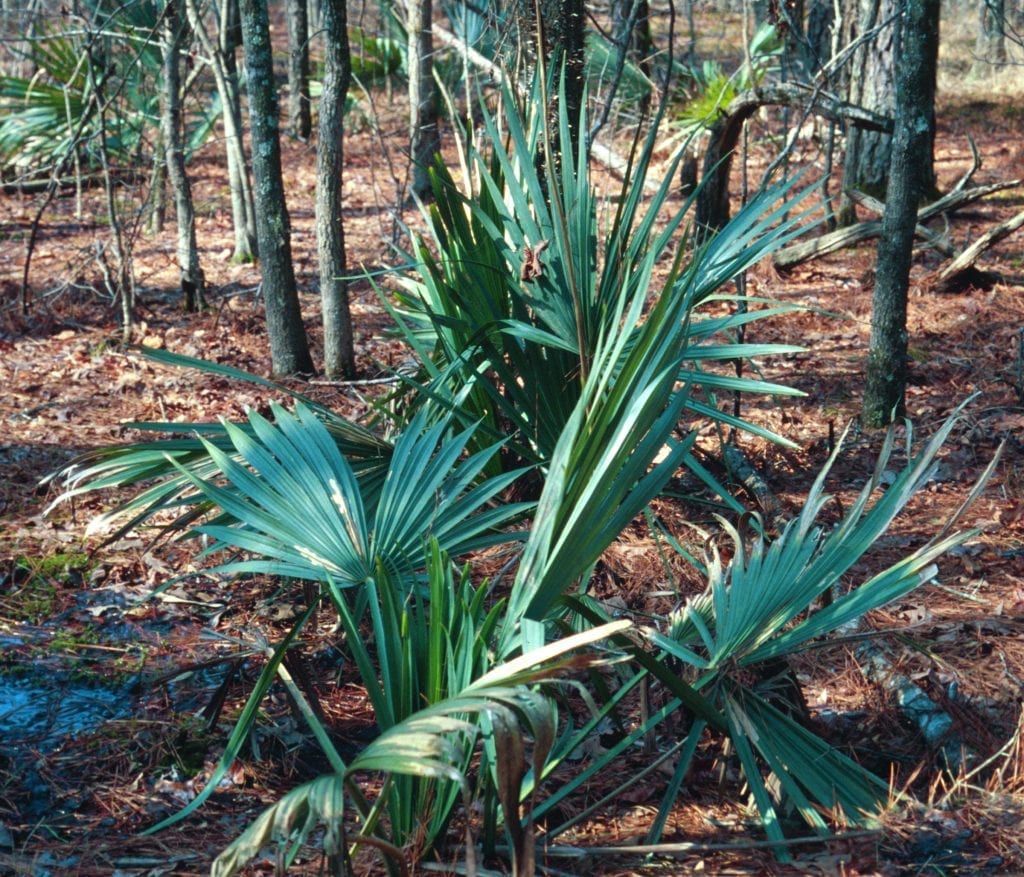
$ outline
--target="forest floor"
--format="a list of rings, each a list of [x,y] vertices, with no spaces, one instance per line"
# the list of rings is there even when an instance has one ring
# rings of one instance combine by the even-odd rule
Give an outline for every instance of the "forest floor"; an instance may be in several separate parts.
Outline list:
[[[160,367],[120,346],[117,310],[105,295],[93,253],[103,230],[100,191],[87,189],[81,220],[67,192],[45,209],[34,254],[29,314],[16,308],[27,234],[40,200],[35,194],[0,194],[0,775],[0,875],[183,875],[207,873],[211,859],[280,793],[324,769],[282,696],[272,694],[253,746],[198,814],[152,837],[139,833],[190,801],[217,758],[259,663],[245,662],[213,722],[209,709],[231,660],[258,629],[272,639],[293,614],[300,595],[268,594],[264,583],[183,583],[144,600],[192,561],[190,543],[150,548],[147,533],[133,533],[104,548],[85,528],[114,498],[91,495],[43,514],[56,489],[40,480],[88,449],[137,438],[131,421],[208,421],[267,406],[268,392],[206,375]],[[956,406],[973,394],[934,479],[858,570],[865,577],[929,540],[958,507],[1002,441],[1007,447],[997,473],[962,523],[981,531],[954,556],[942,559],[937,579],[869,619],[892,675],[912,679],[953,721],[947,740],[968,750],[967,768],[951,774],[898,705],[885,679],[866,680],[854,645],[823,648],[794,668],[818,728],[924,802],[924,811],[894,810],[881,834],[795,847],[795,865],[783,866],[751,842],[762,838],[730,777],[718,778],[719,753],[708,751],[670,817],[665,840],[693,842],[690,852],[645,868],[629,858],[546,859],[549,873],[1020,873],[1024,868],[1024,743],[1021,738],[1024,661],[1024,240],[1019,232],[984,255],[979,282],[955,293],[938,293],[928,279],[942,258],[926,248],[915,255],[909,313],[912,380],[906,404],[918,436],[928,437]],[[761,264],[750,273],[748,292],[808,309],[757,324],[747,341],[799,344],[806,352],[758,360],[763,377],[804,390],[800,399],[744,400],[744,414],[796,443],[788,449],[744,437],[740,446],[790,516],[798,510],[833,441],[858,414],[869,325],[875,250],[873,241],[781,273]],[[255,265],[231,265],[230,214],[217,145],[209,144],[195,161],[200,243],[209,287],[209,309],[187,316],[178,302],[172,229],[132,243],[138,283],[137,342],[266,374],[270,367]],[[351,264],[370,268],[395,262],[391,247],[416,212],[394,210],[406,117],[398,99],[346,140],[345,223]],[[1018,103],[979,100],[942,106],[936,154],[940,188],[949,189],[971,164],[966,135],[974,136],[984,160],[976,185],[1024,174],[1024,115]],[[313,220],[314,148],[287,140],[285,170],[304,313],[316,355],[320,340]],[[608,554],[593,593],[640,612],[668,585],[655,542],[639,522]],[[661,776],[628,800],[618,797],[560,841],[585,847],[628,844],[642,838],[669,777]],[[309,662],[336,733],[356,746],[373,728],[365,696],[320,640]],[[405,357],[371,284],[357,281],[351,288],[361,377],[377,378]],[[959,247],[1024,208],[1024,189],[1016,187],[948,216],[948,237]],[[845,509],[872,469],[883,435],[854,429],[828,485]],[[364,413],[366,386],[292,382],[288,385],[356,418]],[[706,512],[662,500],[658,510],[680,538],[701,544],[685,524],[714,527]],[[614,770],[585,788],[589,801],[615,786]],[[818,147],[808,140],[794,160],[819,161]],[[698,585],[696,578],[671,584],[682,595]],[[246,873],[273,874],[270,857]],[[707,435],[702,442],[712,460],[716,437]]]

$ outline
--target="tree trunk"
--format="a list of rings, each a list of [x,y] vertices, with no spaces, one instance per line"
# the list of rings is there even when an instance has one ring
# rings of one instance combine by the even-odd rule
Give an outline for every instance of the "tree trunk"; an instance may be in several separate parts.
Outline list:
[[[309,34],[307,10],[307,0],[287,0],[287,9],[289,48],[289,65],[288,69],[289,97],[288,105],[289,123],[292,135],[304,142],[309,139],[311,131],[311,122],[309,80],[310,71],[309,54]]]
[[[150,177],[150,195],[148,208],[149,212],[147,227],[147,233],[152,236],[156,236],[162,233],[166,217],[166,149],[162,133],[158,132],[154,144],[153,166]],[[161,114],[165,110],[161,106]]]
[[[888,116],[894,113],[895,42],[896,24],[893,20],[854,52],[850,66],[847,96],[849,102]],[[884,199],[891,152],[891,137],[888,133],[864,131],[851,127],[847,131],[842,190],[858,189],[880,200]],[[903,0],[853,0],[846,3],[845,41],[847,45],[892,18]],[[849,198],[841,197],[839,212],[839,225],[848,225],[857,220],[854,204]]]
[[[807,16],[806,31],[807,42],[805,52],[807,63],[807,75],[813,80],[818,73],[833,57],[832,30],[835,18],[834,4],[829,0],[812,0]]]
[[[907,295],[918,204],[927,187],[927,170],[922,158],[930,146],[930,119],[938,45],[940,0],[906,0],[906,11],[900,31],[895,124],[885,212],[877,253],[876,278],[872,301],[871,332],[862,418],[866,427],[884,426],[903,413],[906,381],[908,344],[906,323]]]
[[[975,48],[975,59],[969,74],[970,78],[982,78],[991,75],[994,70],[1008,61],[1006,42],[1006,0],[979,0],[979,25]]]
[[[204,276],[200,265],[196,241],[195,220],[190,184],[186,172],[182,135],[182,118],[180,93],[180,52],[183,39],[184,25],[172,0],[167,1],[162,22],[163,90],[161,130],[166,159],[166,172],[174,195],[177,231],[177,253],[181,287],[184,299],[184,310],[197,313],[204,305]]]
[[[224,0],[219,8],[219,26],[218,45],[214,45],[205,28],[196,0],[184,0],[190,25],[204,52],[209,58],[221,104],[225,149],[235,242],[235,248],[232,261],[241,263],[254,261],[257,250],[254,203],[242,137],[241,106],[240,92],[235,62],[237,1]]]
[[[543,31],[545,42],[545,57],[549,59],[548,71],[564,72],[564,87],[565,105],[573,154],[578,152],[580,137],[580,127],[585,81],[584,25],[586,12],[583,0],[541,0],[540,4],[543,17]],[[559,115],[554,111],[552,126]],[[557,110],[557,101],[553,101],[552,110]],[[552,131],[557,134],[558,128],[553,126]]]
[[[266,0],[241,0],[240,6],[248,90],[250,127],[256,195],[256,225],[262,273],[262,286],[271,352],[273,374],[280,375],[314,372],[299,304],[291,255],[289,221],[285,200],[281,169],[278,112]]]
[[[320,102],[317,161],[316,218],[324,335],[324,364],[327,377],[353,377],[355,370],[353,338],[346,275],[347,270],[344,231],[341,207],[342,188],[344,120],[346,97],[351,79],[351,61],[347,30],[347,0],[322,0],[322,15],[325,34],[325,68]]]
[[[655,55],[651,29],[649,0],[612,0],[612,19],[613,37],[619,52],[625,52],[625,56],[638,66],[647,78],[653,80],[653,70],[650,59]],[[646,94],[643,99],[640,108],[645,114],[650,107],[650,95]]]
[[[582,0],[513,0],[520,47],[527,60],[530,74],[537,73],[541,65],[556,89],[548,98],[547,115],[552,154],[551,167],[556,172],[559,167],[562,145],[559,141],[560,113],[557,83],[562,82],[565,96],[565,111],[570,133],[570,146],[574,154],[578,151],[585,79],[585,57],[584,36],[585,6]],[[541,18],[539,25],[537,19],[538,5]],[[564,82],[558,75],[564,72]]]
[[[775,105],[786,107],[805,105],[810,95],[805,87],[784,83],[773,86],[764,86],[736,95],[711,127],[702,167],[703,182],[697,197],[695,224],[699,240],[724,227],[730,215],[729,180],[732,160],[745,123],[762,106]],[[892,130],[886,118],[824,95],[819,95],[811,104],[810,111],[834,122],[845,121],[848,125],[869,130]]]
[[[433,61],[432,0],[409,0],[407,25],[410,117],[410,149],[412,168],[411,192],[423,199],[429,198],[431,190],[429,171],[434,155],[440,150],[437,110],[433,77]]]

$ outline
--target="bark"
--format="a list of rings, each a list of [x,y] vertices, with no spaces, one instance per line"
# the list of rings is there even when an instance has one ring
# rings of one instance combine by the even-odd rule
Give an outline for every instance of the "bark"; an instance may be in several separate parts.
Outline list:
[[[200,264],[196,240],[195,219],[191,190],[186,170],[182,137],[182,115],[180,93],[180,52],[183,41],[184,27],[173,0],[169,0],[165,7],[162,28],[163,69],[164,73],[161,130],[166,160],[166,172],[174,196],[177,231],[177,253],[180,282],[186,312],[198,312],[204,305],[204,277]]]
[[[927,98],[933,91],[935,65],[937,60],[940,0],[906,0],[906,13],[900,29],[900,62],[897,75],[896,118],[885,210],[878,250],[875,287],[873,292],[871,330],[862,418],[866,426],[881,427],[903,413],[907,370],[908,343],[906,321],[907,300],[914,234],[918,216],[917,206],[926,189],[927,179],[924,157],[930,145],[930,104]]]
[[[347,271],[344,229],[341,209],[345,102],[351,79],[351,61],[347,30],[347,0],[323,0],[321,11],[325,33],[325,68],[320,103],[317,158],[316,217],[324,334],[324,363],[328,378],[353,377],[355,370],[353,338],[346,275]]]
[[[436,97],[433,76],[432,0],[409,0],[407,21],[410,118],[410,148],[412,167],[412,193],[421,198],[429,198],[431,190],[429,171],[433,158],[440,148]]]
[[[267,5],[266,0],[241,0],[240,6],[248,89],[250,130],[256,198],[256,225],[262,273],[262,287],[271,352],[273,374],[280,375],[314,372],[299,304],[291,254],[289,220],[285,200],[281,168],[278,113]]]
[[[152,236],[159,235],[163,230],[166,217],[166,149],[162,134],[158,131],[154,146],[153,166],[150,178],[150,191],[149,214],[147,226],[147,233]],[[161,97],[161,114],[164,111]],[[76,174],[76,178],[80,179],[80,174]]]
[[[860,46],[854,54],[850,64],[847,98],[850,102],[891,117],[894,109],[895,81],[895,41],[896,25],[893,21],[881,29],[874,39]],[[884,198],[891,151],[891,135],[883,132],[869,132],[851,126],[847,132],[842,190],[860,189],[875,197]],[[847,0],[844,36],[847,44],[894,17],[902,0]],[[848,225],[857,220],[853,202],[844,197],[840,200],[839,225]]]
[[[805,54],[808,74],[812,79],[832,57],[832,33],[835,17],[834,6],[832,0],[811,0],[806,26],[806,43]]]
[[[573,154],[578,153],[585,78],[584,24],[586,11],[582,0],[516,0],[514,5],[520,43],[534,74],[542,69],[552,82],[563,82],[566,115]],[[562,147],[559,141],[560,117],[558,90],[554,89],[548,100],[547,114],[552,153],[552,168],[557,170]],[[539,25],[537,19],[538,7],[541,16]],[[564,72],[564,80],[558,76]]]
[[[288,110],[291,133],[300,140],[308,141],[311,131],[311,116],[309,82],[310,74],[309,49],[309,32],[306,0],[287,0],[287,10],[289,49],[289,62],[288,71],[289,93]]]
[[[232,261],[241,263],[254,261],[257,253],[254,202],[242,137],[241,98],[235,61],[237,0],[223,0],[219,10],[220,25],[217,45],[213,44],[200,14],[196,0],[184,0],[190,25],[209,62],[221,102],[224,139],[235,242],[235,248]]]

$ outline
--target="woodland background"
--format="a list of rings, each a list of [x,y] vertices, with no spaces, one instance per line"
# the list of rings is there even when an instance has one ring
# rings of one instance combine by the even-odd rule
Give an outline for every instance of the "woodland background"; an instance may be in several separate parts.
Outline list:
[[[4,34],[0,97],[2,356],[0,647],[0,874],[158,874],[243,873],[495,872],[1006,873],[1022,867],[1024,537],[1024,334],[1021,255],[1022,9],[1011,2],[467,4],[240,3],[248,32],[230,28],[232,5],[85,2],[61,5],[0,3]],[[932,104],[913,95],[901,21],[941,14],[934,66],[934,142],[907,167],[861,119],[899,124]],[[869,348],[886,355],[914,436],[897,416],[892,449],[864,403]],[[873,506],[906,507],[889,528],[844,528],[866,486]],[[814,528],[792,529],[849,422]],[[180,475],[167,452],[196,477],[119,520],[103,514]],[[244,51],[262,8],[268,13],[268,59]],[[973,499],[938,557],[928,547],[968,497]],[[554,99],[563,62],[587,116],[575,129],[571,87]],[[235,841],[270,806],[278,825],[246,842]],[[510,662],[545,643],[550,651],[508,676]],[[141,833],[192,804],[196,812],[150,836]],[[280,148],[282,186],[260,162]],[[348,58],[323,33],[339,26],[348,36]],[[219,460],[196,439],[197,429],[236,461]],[[257,103],[261,74],[281,109]],[[979,497],[971,488],[998,455]],[[903,240],[906,272],[890,268]]]

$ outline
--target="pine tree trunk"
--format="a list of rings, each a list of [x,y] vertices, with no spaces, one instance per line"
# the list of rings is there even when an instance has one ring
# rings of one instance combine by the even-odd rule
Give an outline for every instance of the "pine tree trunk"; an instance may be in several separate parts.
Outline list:
[[[321,12],[325,34],[325,67],[320,104],[317,155],[316,217],[324,334],[324,367],[328,377],[353,377],[355,370],[353,338],[348,296],[347,271],[344,231],[341,208],[342,190],[344,119],[346,98],[351,79],[351,61],[347,30],[347,0],[323,0]]]
[[[586,12],[583,0],[512,0],[517,25],[520,50],[524,56],[529,75],[536,74],[539,63],[555,87],[548,97],[547,115],[552,154],[550,164],[553,171],[558,172],[563,145],[559,142],[560,116],[558,93],[559,74],[564,71],[565,110],[571,140],[570,147],[576,155],[579,146],[585,75],[584,21]],[[538,6],[541,18],[539,25],[537,20]]]
[[[309,33],[306,0],[287,0],[287,8],[289,47],[289,93],[288,110],[291,133],[300,140],[308,141],[311,131],[311,122],[309,80]]]
[[[894,113],[895,81],[895,46],[896,22],[890,22],[871,40],[861,45],[854,53],[849,68],[848,100],[852,103],[888,116]],[[891,134],[875,131],[865,131],[851,125],[847,131],[842,190],[862,190],[879,199],[884,199],[891,152]],[[854,0],[846,4],[845,41],[847,45],[892,17],[903,0]],[[853,201],[845,196],[840,199],[839,225],[849,225],[857,220]]]
[[[433,70],[432,0],[409,0],[407,24],[410,116],[410,148],[412,168],[412,179],[411,190],[418,198],[429,198],[431,190],[429,171],[434,156],[440,148]]]
[[[197,313],[204,305],[204,278],[198,255],[193,204],[190,185],[187,175],[182,140],[182,119],[180,93],[180,51],[183,40],[183,24],[174,5],[174,0],[169,0],[165,7],[162,28],[162,44],[164,77],[163,88],[162,138],[165,152],[167,176],[174,194],[177,230],[177,253],[181,287],[184,299],[184,310]]]
[[[289,221],[285,200],[281,169],[278,112],[266,0],[241,0],[240,6],[248,89],[250,126],[256,199],[256,226],[262,274],[262,287],[271,352],[273,374],[280,375],[314,372],[299,304],[291,254]]]
[[[881,427],[903,413],[906,381],[908,344],[906,320],[908,286],[918,206],[928,183],[924,158],[930,148],[930,120],[938,46],[940,0],[906,0],[906,12],[900,33],[895,122],[885,212],[877,253],[876,278],[872,301],[871,333],[862,418],[866,426]]]

